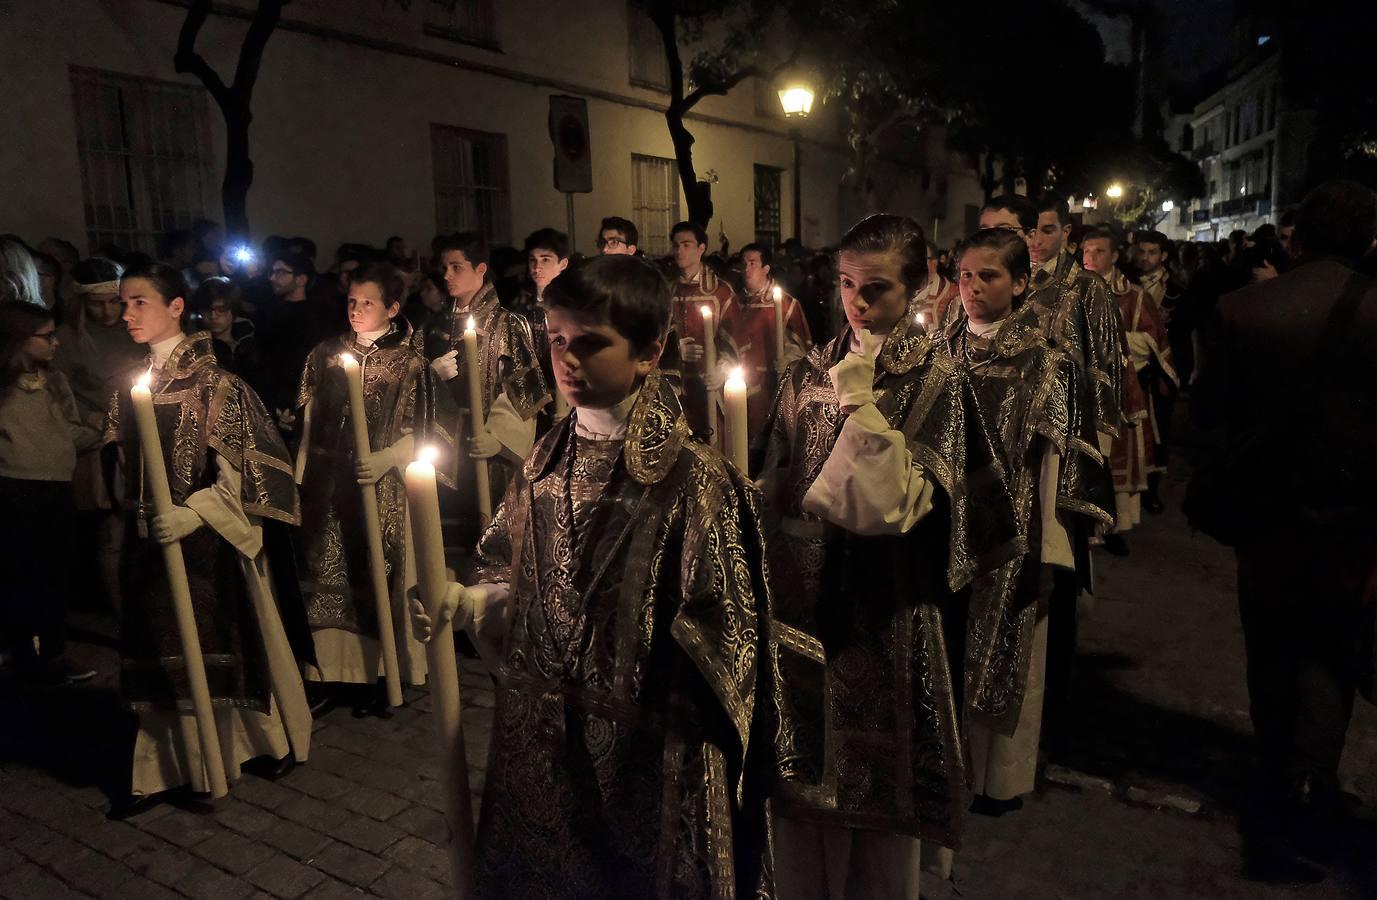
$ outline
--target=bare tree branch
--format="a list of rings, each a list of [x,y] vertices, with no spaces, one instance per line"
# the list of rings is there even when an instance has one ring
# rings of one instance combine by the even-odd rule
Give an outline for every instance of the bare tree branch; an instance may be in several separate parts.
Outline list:
[[[262,57],[268,40],[279,23],[283,6],[290,0],[260,0],[254,16],[241,48],[233,86],[235,92],[243,103],[248,106],[260,70]]]
[[[687,112],[706,96],[727,94],[741,82],[752,76],[772,80],[780,73],[795,63],[801,51],[802,43],[796,43],[789,57],[779,64],[769,69],[756,65],[747,66],[715,84],[701,85],[682,100],[682,109]]]
[[[195,75],[201,82],[223,110],[233,102],[232,93],[215,71],[194,48],[200,31],[211,11],[211,0],[197,0],[188,11],[181,29],[174,57],[174,70],[179,73]]]

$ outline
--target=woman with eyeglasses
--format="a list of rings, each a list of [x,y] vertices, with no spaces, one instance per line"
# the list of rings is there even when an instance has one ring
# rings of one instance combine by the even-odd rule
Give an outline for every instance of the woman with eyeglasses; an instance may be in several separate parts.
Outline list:
[[[74,516],[72,481],[78,451],[94,447],[99,441],[99,431],[82,423],[71,388],[62,373],[49,369],[58,345],[53,312],[35,303],[11,302],[0,307],[0,543],[0,621],[3,625],[4,650],[22,677],[43,683],[77,682],[91,678],[96,672],[73,664],[65,658],[65,612],[71,566],[66,543],[58,538],[72,527]]]

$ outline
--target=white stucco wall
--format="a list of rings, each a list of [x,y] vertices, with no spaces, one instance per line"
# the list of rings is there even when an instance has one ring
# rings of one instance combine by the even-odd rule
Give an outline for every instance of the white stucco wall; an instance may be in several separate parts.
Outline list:
[[[575,197],[578,250],[590,253],[600,217],[631,214],[631,153],[673,157],[663,114],[639,104],[663,102],[663,94],[629,85],[624,2],[549,3],[539,0],[502,0],[497,4],[499,52],[424,36],[420,26],[430,4],[417,1],[409,12],[371,0],[298,0],[286,7],[285,18],[342,33],[331,36],[280,28],[270,41],[254,97],[251,141],[256,173],[248,207],[255,241],[270,233],[310,235],[325,256],[342,241],[379,242],[395,232],[422,246],[436,230],[429,125],[439,123],[508,135],[513,241],[541,226],[566,227],[565,197],[553,188],[552,151],[546,129],[548,96],[564,92],[588,97],[595,192]],[[196,85],[196,80],[173,72],[172,61],[184,9],[154,0],[11,0],[0,7],[0,54],[8,125],[0,149],[0,227],[34,241],[55,234],[85,246],[85,233],[69,65]],[[792,146],[784,120],[755,116],[753,85],[748,81],[727,97],[708,98],[694,112],[695,162],[699,175],[715,170],[713,242],[722,228],[736,248],[754,237],[753,164],[783,168],[782,236],[792,235]],[[834,242],[845,229],[842,183],[847,157],[833,117],[825,110],[804,128],[804,241],[813,246]],[[214,15],[204,27],[197,47],[224,78],[231,78],[246,20]],[[885,207],[931,221],[930,203],[902,168],[893,176]],[[210,107],[214,177],[206,216],[220,220],[218,186],[223,170],[223,128],[213,102]],[[502,75],[415,56],[426,53],[504,71]],[[343,35],[390,45],[379,49],[339,38]]]

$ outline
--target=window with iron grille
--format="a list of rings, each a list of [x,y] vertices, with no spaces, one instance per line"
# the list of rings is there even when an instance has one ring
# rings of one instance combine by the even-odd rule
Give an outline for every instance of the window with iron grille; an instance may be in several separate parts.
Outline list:
[[[630,84],[668,92],[669,82],[669,71],[662,36],[646,11],[638,5],[629,2],[627,6]]]
[[[496,19],[494,11],[494,0],[431,0],[431,8],[422,27],[423,35],[495,49],[499,48],[496,31]]]
[[[679,183],[675,160],[632,153],[632,219],[639,233],[639,246],[648,256],[659,256],[671,252],[670,229],[680,220]]]
[[[93,250],[105,242],[153,254],[159,233],[185,227],[205,215],[214,191],[207,98],[202,88],[74,66],[70,67],[88,245]]]
[[[431,124],[431,137],[437,232],[442,233],[474,230],[483,232],[492,242],[505,243],[511,240],[507,139],[505,135],[437,124]]]
[[[779,245],[781,238],[781,193],[782,169],[756,164],[754,168],[755,224],[755,242],[773,248]]]

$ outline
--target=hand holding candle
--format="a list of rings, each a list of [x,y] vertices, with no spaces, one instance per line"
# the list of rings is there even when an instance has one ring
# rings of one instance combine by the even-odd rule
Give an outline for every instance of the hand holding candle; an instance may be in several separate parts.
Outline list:
[[[449,830],[449,851],[454,889],[459,897],[469,897],[472,890],[472,816],[465,751],[461,728],[460,684],[453,639],[448,633],[433,634],[426,644],[432,705],[439,736]],[[405,472],[409,517],[415,550],[419,596],[430,620],[437,623],[441,620],[440,609],[449,588],[446,569],[434,464],[436,453],[433,447],[423,447]]]
[[[470,419],[474,434],[486,431],[486,426],[475,317],[470,316],[463,337],[468,387]],[[480,527],[485,530],[492,518],[491,491],[487,459],[474,458],[476,491],[480,517]]]
[[[177,540],[162,544],[176,623],[182,649],[200,743],[201,758],[212,797],[219,798],[228,794],[228,784],[204,664],[181,544]],[[131,402],[138,432],[146,479],[156,516],[163,518],[172,517],[176,508],[171,495],[149,384],[151,371],[139,380],[131,390]]]
[[[381,657],[389,707],[399,707],[404,702],[399,671],[399,663],[381,532],[376,490],[373,484],[361,484],[360,488],[368,547],[371,578]],[[362,380],[362,367],[353,355],[346,352],[339,357],[347,381],[356,460],[365,460],[372,452],[368,430]]]

